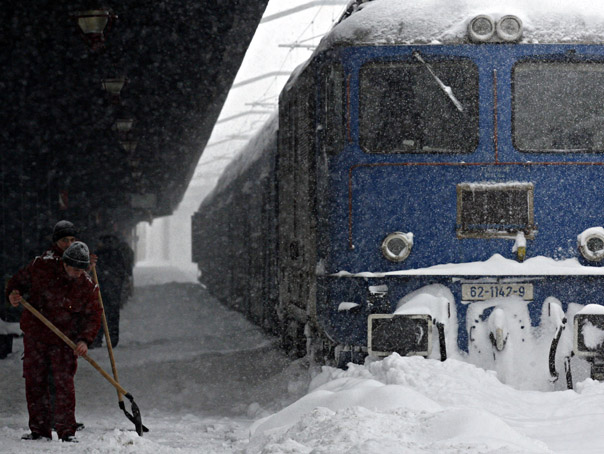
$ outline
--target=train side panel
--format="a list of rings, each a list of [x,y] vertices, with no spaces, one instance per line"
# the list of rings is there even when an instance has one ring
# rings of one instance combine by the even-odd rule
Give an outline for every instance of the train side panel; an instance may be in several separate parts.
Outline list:
[[[273,334],[278,334],[280,330],[277,315],[277,253],[275,247],[277,240],[277,196],[275,167],[277,152],[277,121],[274,117],[248,147],[249,152],[229,167],[212,193],[205,198],[192,220],[193,261],[197,263],[200,271],[200,282],[225,305],[243,313],[251,320]]]
[[[279,152],[277,172],[279,208],[278,224],[279,228],[279,303],[285,349],[294,355],[301,356],[306,353],[306,337],[304,333],[308,323],[313,326],[315,318],[316,269],[316,160],[315,156],[316,116],[314,65],[305,66],[296,79],[296,83],[286,88],[280,96],[279,133]]]

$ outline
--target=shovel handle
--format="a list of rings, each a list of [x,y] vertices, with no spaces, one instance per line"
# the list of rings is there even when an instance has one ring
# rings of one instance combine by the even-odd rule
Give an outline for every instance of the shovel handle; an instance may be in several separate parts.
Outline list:
[[[104,306],[97,274],[96,269],[96,265],[93,265],[91,270],[94,283],[99,287],[98,297],[99,303],[102,309],[102,322],[108,354],[110,359],[112,370],[113,376],[116,382],[119,382],[118,374],[115,360],[107,321]],[[122,392],[118,391],[118,401],[123,402]]]
[[[70,339],[45,317],[35,308],[23,298],[21,298],[21,304],[68,345],[75,351],[77,347],[75,343]],[[86,360],[117,389],[118,393],[129,396],[129,393],[115,380],[106,372],[91,358],[87,355],[81,355]]]

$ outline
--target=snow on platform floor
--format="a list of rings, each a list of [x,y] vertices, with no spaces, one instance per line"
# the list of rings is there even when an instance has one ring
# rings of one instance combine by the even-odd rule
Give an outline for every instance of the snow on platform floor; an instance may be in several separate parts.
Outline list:
[[[140,438],[118,407],[115,389],[82,359],[76,379],[78,405],[76,417],[87,425],[78,435],[78,445],[50,442],[26,442],[19,439],[27,430],[27,415],[21,371],[21,340],[17,340],[14,354],[0,363],[0,453],[150,453],[341,454],[438,453],[452,454],[603,453],[604,445],[604,384],[585,379],[574,391],[520,391],[501,383],[495,374],[456,360],[442,362],[394,355],[382,361],[371,361],[344,371],[326,368],[311,381],[301,362],[291,363],[276,348],[276,339],[266,336],[240,316],[217,303],[192,278],[166,268],[137,267],[135,296],[122,311],[121,340],[115,352],[121,384],[134,396],[149,432]],[[90,353],[110,373],[110,365],[104,348]]]
[[[288,395],[287,385],[296,368],[277,348],[276,339],[267,336],[237,313],[224,308],[189,277],[171,268],[136,267],[134,296],[121,312],[120,341],[114,352],[120,384],[132,394],[141,411],[143,422],[151,431],[141,438],[133,431],[134,426],[119,408],[116,390],[85,360],[79,360],[76,382],[77,402],[76,419],[86,425],[86,429],[77,433],[78,445],[62,443],[56,440],[56,432],[52,442],[21,441],[20,437],[27,432],[27,412],[21,368],[22,338],[15,340],[14,353],[0,363],[0,453],[69,452],[104,453],[134,452],[139,453],[231,453],[248,440],[248,428],[252,421],[265,407],[279,409],[282,404],[278,396]],[[111,367],[106,348],[90,350],[90,356],[111,375]],[[126,400],[126,407],[130,412],[130,403]]]

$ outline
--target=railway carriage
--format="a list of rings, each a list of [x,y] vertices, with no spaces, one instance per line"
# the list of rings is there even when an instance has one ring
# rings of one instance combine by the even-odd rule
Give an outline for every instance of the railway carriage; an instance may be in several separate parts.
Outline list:
[[[290,79],[279,98],[279,113],[226,171],[215,191],[203,201],[193,220],[194,261],[199,262],[202,282],[222,300],[248,314],[253,320],[280,335],[287,351],[341,364],[361,360],[367,355],[414,354],[437,358],[458,357],[488,368],[540,369],[545,378],[555,379],[564,367],[568,386],[572,386],[571,363],[590,362],[593,378],[602,378],[604,291],[604,15],[581,2],[562,11],[540,11],[540,2],[529,2],[519,10],[511,0],[485,10],[479,1],[437,1],[377,0],[353,3],[311,57]]]

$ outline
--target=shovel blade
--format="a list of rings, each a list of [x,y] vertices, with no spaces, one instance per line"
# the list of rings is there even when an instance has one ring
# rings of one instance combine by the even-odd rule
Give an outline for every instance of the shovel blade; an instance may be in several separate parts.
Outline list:
[[[131,402],[132,414],[127,411],[123,401],[119,401],[119,406],[123,411],[127,418],[135,425],[135,429],[138,435],[142,436],[144,432],[149,432],[149,429],[142,423],[142,419],[140,411],[137,405],[134,401],[132,397],[127,396]]]
[[[134,401],[131,402],[133,419],[132,421],[134,424],[138,435],[141,436],[143,435],[143,427],[142,420],[139,408],[138,407]]]

